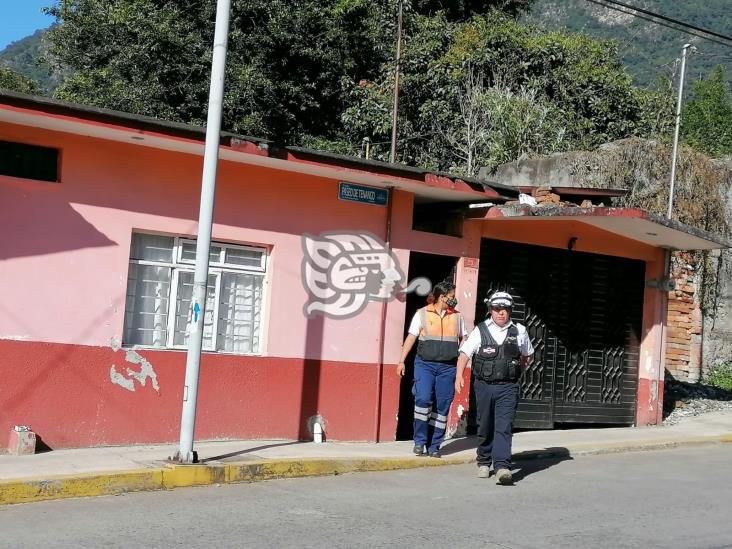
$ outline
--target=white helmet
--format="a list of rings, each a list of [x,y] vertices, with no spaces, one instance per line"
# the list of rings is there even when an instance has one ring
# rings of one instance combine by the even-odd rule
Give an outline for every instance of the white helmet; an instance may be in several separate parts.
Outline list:
[[[513,298],[508,292],[497,291],[483,301],[490,306],[502,306],[511,308],[513,305]]]

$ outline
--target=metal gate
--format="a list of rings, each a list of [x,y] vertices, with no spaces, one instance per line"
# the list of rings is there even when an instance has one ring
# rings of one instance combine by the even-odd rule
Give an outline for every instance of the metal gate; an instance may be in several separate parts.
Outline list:
[[[629,425],[635,422],[635,413],[645,265],[642,261],[493,240],[482,239],[476,323],[486,317],[487,309],[482,300],[488,292],[503,290],[511,293],[515,300],[512,319],[526,326],[535,348],[534,361],[521,377],[520,399],[515,426],[527,428],[551,428],[556,423],[596,423]]]

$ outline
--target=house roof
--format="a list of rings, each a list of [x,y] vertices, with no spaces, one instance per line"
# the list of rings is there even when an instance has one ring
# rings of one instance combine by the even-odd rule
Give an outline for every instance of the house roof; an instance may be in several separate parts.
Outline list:
[[[504,206],[504,202],[516,199],[520,192],[528,192],[528,188],[521,188],[414,167],[348,156],[300,147],[285,146],[269,140],[222,131],[220,143],[219,159],[364,184],[399,189],[414,193],[419,201],[489,204],[491,208],[471,211],[467,216],[502,221],[523,219],[537,222],[561,219],[571,219],[597,226],[610,232],[662,248],[677,249],[712,249],[732,246],[726,238],[634,208],[601,208]],[[47,98],[0,90],[0,122],[22,125],[202,156],[204,152],[205,128]],[[574,194],[596,194],[598,190],[573,189]],[[623,191],[605,190],[605,196],[619,196]]]
[[[548,223],[559,220],[570,220],[591,225],[611,233],[659,248],[674,250],[706,250],[727,248],[732,247],[732,243],[727,238],[636,208],[593,207],[587,208],[551,206],[506,205],[489,208],[483,213],[482,219],[487,222],[507,223],[521,221],[535,224],[538,232]]]
[[[520,191],[513,187],[426,169],[331,153],[301,147],[285,146],[269,140],[226,132],[221,132],[219,159],[345,180],[351,182],[406,190],[425,200],[432,201],[465,202],[491,200],[502,202],[516,197]],[[206,130],[202,127],[41,97],[0,90],[0,121],[70,133],[167,150],[203,155]]]

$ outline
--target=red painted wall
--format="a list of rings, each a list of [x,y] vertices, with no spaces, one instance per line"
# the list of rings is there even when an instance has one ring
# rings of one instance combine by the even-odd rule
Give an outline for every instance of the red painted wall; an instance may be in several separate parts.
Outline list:
[[[4,364],[11,364],[20,375],[6,376],[0,389],[0,433],[8,433],[11,426],[20,423],[29,424],[51,448],[170,442],[178,439],[186,353],[167,351],[139,351],[140,355],[154,365],[160,391],[155,390],[148,379],[144,387],[134,380],[134,392],[109,383],[109,370],[113,367],[127,377],[126,368],[139,372],[140,366],[125,361],[125,350],[114,351],[105,347],[9,341],[0,341],[0,351]],[[326,420],[326,438],[332,440],[373,440],[377,371],[376,365],[313,360],[204,354],[202,360],[195,439],[310,439],[306,420],[319,412]],[[398,390],[396,376],[385,375],[382,396],[382,432],[387,440],[395,433]],[[396,365],[387,365],[390,373]]]

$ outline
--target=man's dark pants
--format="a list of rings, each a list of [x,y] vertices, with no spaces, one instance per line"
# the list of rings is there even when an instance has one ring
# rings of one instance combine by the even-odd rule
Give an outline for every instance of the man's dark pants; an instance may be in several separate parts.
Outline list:
[[[480,380],[476,380],[474,385],[477,407],[479,445],[477,449],[477,462],[479,466],[493,464],[495,470],[510,468],[512,433],[512,428],[518,401],[519,388],[518,383],[490,383]]]

